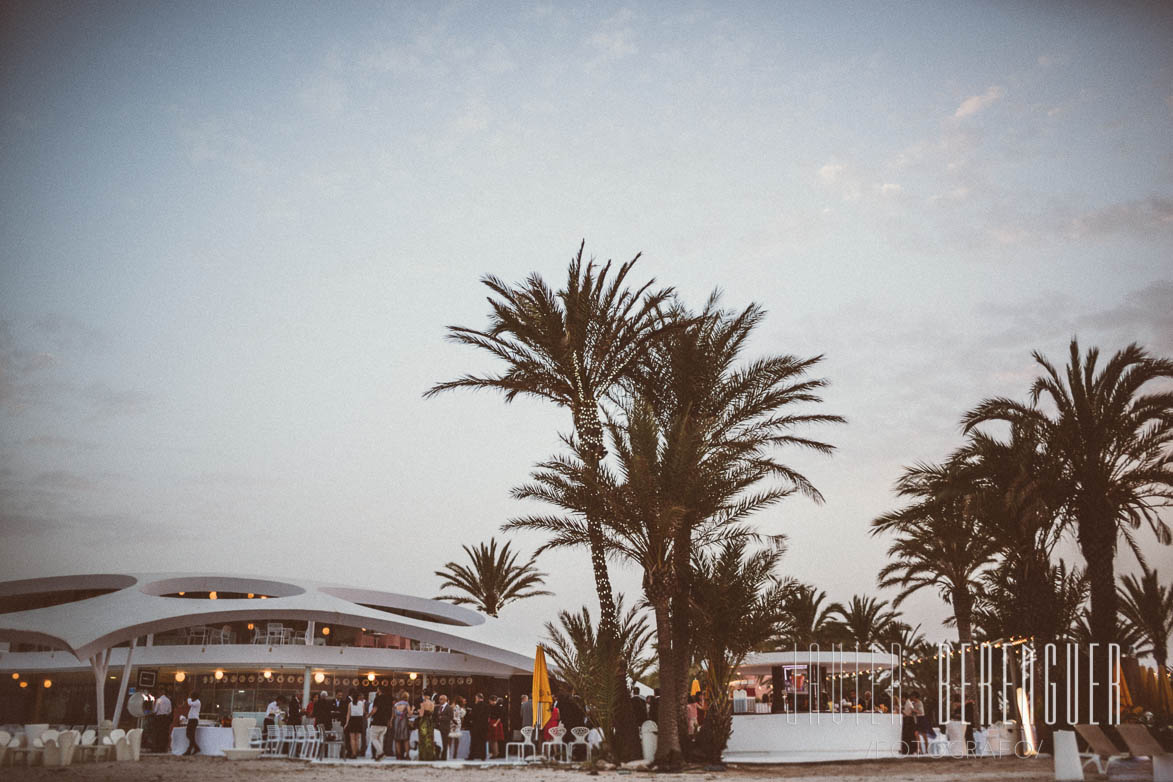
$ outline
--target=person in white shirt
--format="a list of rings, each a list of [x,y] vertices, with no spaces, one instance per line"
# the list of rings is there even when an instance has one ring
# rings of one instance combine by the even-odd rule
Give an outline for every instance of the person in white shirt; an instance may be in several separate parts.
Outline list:
[[[284,712],[284,708],[286,701],[285,696],[278,696],[275,700],[271,701],[268,705],[263,723],[263,729],[266,736],[268,733],[268,728],[279,722]]]
[[[168,752],[170,744],[170,735],[172,715],[172,703],[163,688],[156,688],[152,722],[152,746],[156,752]]]
[[[198,690],[193,690],[187,699],[188,712],[187,716],[186,733],[188,741],[188,747],[183,754],[188,755],[198,754],[200,749],[196,740],[196,731],[198,726],[201,703]]]

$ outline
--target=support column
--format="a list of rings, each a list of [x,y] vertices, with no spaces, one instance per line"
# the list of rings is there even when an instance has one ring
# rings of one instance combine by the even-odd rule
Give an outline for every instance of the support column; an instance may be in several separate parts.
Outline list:
[[[111,650],[107,649],[90,658],[89,662],[95,677],[96,685],[95,717],[100,737],[106,735],[102,731],[104,722],[106,718],[105,711],[104,691]]]
[[[302,700],[302,707],[303,711],[309,705],[310,701],[311,685],[312,669],[310,666],[306,666],[304,670],[304,680]]]
[[[316,621],[310,620],[307,624],[307,628],[305,634],[305,645],[312,646],[314,642],[314,637],[316,630]]]
[[[132,639],[129,647],[120,685],[119,690],[114,717],[114,728],[118,727],[121,717],[132,669],[132,662],[133,654],[137,645],[137,637]]]

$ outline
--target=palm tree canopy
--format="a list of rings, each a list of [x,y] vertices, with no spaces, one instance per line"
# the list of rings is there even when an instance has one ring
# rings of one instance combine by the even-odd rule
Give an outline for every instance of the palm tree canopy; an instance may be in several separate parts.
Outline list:
[[[846,605],[834,603],[830,608],[832,616],[837,615],[836,622],[839,631],[847,642],[856,644],[861,651],[870,651],[892,637],[895,624],[899,621],[900,613],[890,608],[888,601],[857,595]]]
[[[456,604],[472,605],[489,616],[496,617],[505,605],[518,600],[552,593],[543,589],[545,575],[535,568],[536,554],[523,564],[517,564],[518,553],[510,550],[510,543],[506,542],[498,551],[498,541],[492,537],[488,544],[482,543],[474,547],[462,546],[470,561],[468,566],[450,561],[434,574],[444,579],[440,590],[453,589],[459,594],[440,594],[436,598]]]
[[[1097,374],[1099,349],[1092,347],[1082,356],[1076,339],[1069,345],[1070,359],[1064,374],[1038,351],[1031,354],[1044,371],[1030,387],[1030,405],[1006,398],[987,399],[962,418],[966,432],[987,421],[1002,420],[1034,431],[1060,463],[1064,474],[1068,517],[1075,522],[1092,514],[1118,526],[1136,551],[1130,532],[1147,523],[1162,543],[1169,544],[1173,538],[1167,524],[1159,517],[1159,510],[1173,503],[1173,393],[1166,391],[1142,393],[1142,388],[1153,381],[1173,378],[1173,360],[1154,358],[1135,343],[1116,353]],[[1044,399],[1055,409],[1051,415],[1037,406]]]
[[[503,360],[507,366],[500,374],[468,375],[432,386],[426,396],[457,388],[501,390],[508,402],[520,395],[538,396],[571,408],[596,405],[642,356],[657,335],[662,324],[655,318],[656,311],[672,294],[671,288],[653,290],[654,279],[633,290],[626,287],[626,279],[640,255],[619,266],[612,277],[611,261],[600,267],[593,261],[583,262],[585,240],[570,263],[567,286],[555,292],[538,274],[532,274],[522,283],[513,287],[493,275],[481,279],[490,290],[490,325],[486,330],[449,326],[449,340],[475,347]]]
[[[1155,570],[1145,568],[1139,580],[1136,576],[1127,575],[1122,578],[1119,589],[1120,599],[1120,612],[1126,624],[1137,631],[1143,643],[1136,648],[1136,653],[1153,656],[1161,669],[1168,658],[1168,648],[1170,637],[1173,632],[1173,585],[1162,585]]]

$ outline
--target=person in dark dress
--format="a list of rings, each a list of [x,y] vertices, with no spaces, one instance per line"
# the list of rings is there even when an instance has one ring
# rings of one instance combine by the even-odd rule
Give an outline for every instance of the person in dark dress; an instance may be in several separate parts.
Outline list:
[[[332,730],[333,710],[333,703],[329,696],[327,691],[323,690],[320,693],[313,707],[313,712],[316,725],[322,727],[326,730]]]
[[[469,760],[486,760],[486,745],[488,737],[489,710],[482,693],[477,693],[466,717],[466,721],[470,734],[471,743],[469,755]]]

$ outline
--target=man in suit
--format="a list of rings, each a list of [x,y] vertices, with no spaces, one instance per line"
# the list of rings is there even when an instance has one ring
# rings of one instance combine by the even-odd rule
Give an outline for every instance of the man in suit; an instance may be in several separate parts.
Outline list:
[[[470,707],[466,716],[470,733],[471,744],[469,756],[469,760],[486,760],[486,746],[488,735],[489,710],[485,702],[483,693],[476,693],[473,703]]]
[[[534,715],[533,704],[528,695],[522,693],[520,703],[520,728],[532,727],[534,723]]]
[[[437,706],[435,712],[436,725],[441,735],[442,741],[440,759],[447,759],[448,747],[448,740],[452,727],[454,716],[453,711],[447,695],[441,694],[438,698]]]
[[[648,712],[648,719],[658,723],[659,710],[660,692],[660,688],[655,688],[653,694],[648,696],[647,702]]]
[[[323,690],[315,702],[313,712],[316,725],[321,726],[328,730],[332,730],[333,710],[333,703],[329,696],[327,691]]]

